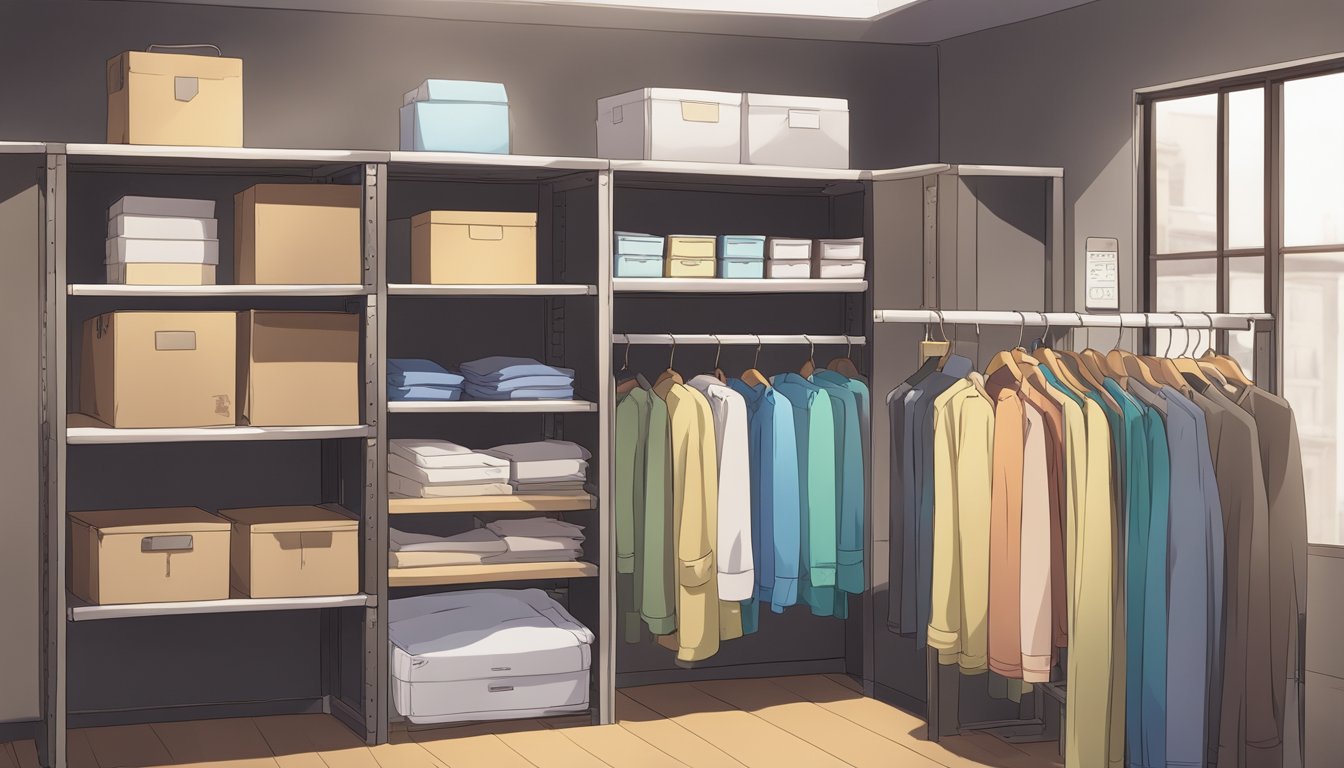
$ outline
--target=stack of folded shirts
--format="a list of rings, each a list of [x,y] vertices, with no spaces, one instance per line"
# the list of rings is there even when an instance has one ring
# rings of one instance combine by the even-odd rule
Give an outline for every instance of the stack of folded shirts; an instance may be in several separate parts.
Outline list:
[[[105,258],[106,281],[110,284],[175,285],[215,285],[219,259],[219,246],[214,201],[185,199],[125,196],[109,208]]]
[[[515,563],[576,561],[582,554],[581,545],[585,539],[582,526],[546,517],[517,520],[513,519],[493,521],[485,526],[485,530],[501,537],[507,547],[507,553],[489,557],[485,562],[508,562]]]
[[[478,452],[447,441],[439,440],[395,439],[389,443],[388,472],[389,492],[401,497],[435,498],[500,495],[512,495],[509,460],[485,453]]]
[[[484,451],[489,455],[508,461],[510,468],[509,482],[517,494],[543,494],[582,493],[587,475],[588,461],[592,453],[576,443],[557,440],[545,440],[537,442],[503,445]]]
[[[388,398],[392,401],[456,401],[461,399],[464,377],[449,371],[433,361],[425,359],[388,359]]]
[[[397,568],[436,567],[458,565],[480,565],[488,558],[505,555],[508,550],[507,544],[500,536],[485,528],[478,528],[458,535],[443,537],[405,532],[390,528],[390,565]]]
[[[574,397],[574,370],[547,365],[529,358],[495,356],[462,364],[462,371],[466,380],[465,391],[471,398],[481,400],[568,400]]]

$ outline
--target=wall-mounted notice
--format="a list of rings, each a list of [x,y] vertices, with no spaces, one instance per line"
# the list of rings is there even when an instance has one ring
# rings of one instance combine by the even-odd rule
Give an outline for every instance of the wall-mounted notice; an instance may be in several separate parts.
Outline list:
[[[1114,238],[1096,238],[1088,237],[1085,243],[1086,259],[1085,270],[1085,302],[1087,311],[1119,311],[1119,296],[1118,240]]]

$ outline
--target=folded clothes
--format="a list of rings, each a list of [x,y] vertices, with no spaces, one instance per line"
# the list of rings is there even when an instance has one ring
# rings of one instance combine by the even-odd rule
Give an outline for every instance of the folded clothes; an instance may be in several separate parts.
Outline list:
[[[395,402],[418,401],[458,401],[462,399],[463,389],[459,387],[449,387],[427,386],[422,385],[401,387],[393,386],[389,381],[388,394],[388,399]]]
[[[574,459],[587,460],[592,457],[591,452],[579,444],[569,441],[549,439],[539,441],[500,445],[484,451],[494,456],[516,462]]]
[[[507,550],[507,545],[501,537],[487,528],[475,528],[460,534],[448,536],[439,536],[402,531],[395,528],[389,528],[390,550],[399,552],[473,553],[479,555],[499,554]]]
[[[513,462],[511,466],[510,482],[516,485],[523,485],[539,483],[570,482],[586,480],[588,465],[587,461],[564,459],[565,460],[543,461]]]
[[[387,479],[389,492],[401,497],[416,498],[453,498],[477,496],[505,496],[513,494],[513,487],[507,483],[490,483],[443,485],[426,484],[389,472]]]
[[[490,388],[479,387],[470,382],[465,385],[465,392],[471,399],[493,401],[524,400],[572,400],[574,396],[574,389],[570,387],[538,388],[527,388],[508,391],[502,391]]]
[[[389,454],[388,459],[389,472],[425,485],[465,485],[507,481],[511,470],[508,462],[495,457],[483,457],[492,464],[487,465],[439,468],[428,468],[420,467],[397,454]]]
[[[573,380],[575,373],[573,369],[550,366],[530,358],[499,356],[493,356],[462,364],[461,371],[468,380],[478,383],[497,382],[527,376],[562,376]]]
[[[540,483],[520,483],[512,484],[516,495],[536,495],[540,494],[562,496],[570,496],[577,499],[581,499],[587,496],[586,489],[586,481],[571,481]]]
[[[400,387],[430,386],[441,387],[458,387],[465,381],[462,375],[448,371],[439,364],[427,359],[388,359],[388,379],[389,385]]]
[[[500,466],[501,459],[490,454],[474,451],[469,448],[444,440],[420,439],[394,439],[389,442],[390,453],[401,457],[423,468],[439,468],[485,466]]]
[[[508,392],[525,389],[573,388],[573,378],[558,376],[527,376],[496,382],[484,382],[468,381],[467,385],[484,389],[489,389],[501,392]]]
[[[483,557],[481,562],[494,564],[503,563],[534,563],[557,562],[572,562],[578,560],[582,555],[581,548],[572,550],[561,550],[538,552],[521,552],[509,551],[502,554]]]
[[[503,537],[533,537],[560,538],[566,541],[584,541],[583,526],[548,517],[535,517],[522,519],[505,519],[492,521],[484,526],[486,530]]]
[[[400,552],[394,551],[389,554],[389,563],[392,568],[407,568],[481,565],[484,561],[485,555],[471,553],[404,551]]]

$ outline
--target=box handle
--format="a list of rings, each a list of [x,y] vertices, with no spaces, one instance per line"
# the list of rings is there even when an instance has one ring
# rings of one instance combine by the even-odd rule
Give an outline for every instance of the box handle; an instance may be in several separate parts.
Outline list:
[[[802,129],[819,130],[821,127],[821,116],[819,111],[813,110],[795,110],[791,109],[788,113],[788,124],[790,128],[797,129]]]
[[[514,691],[514,686],[510,685],[489,685],[487,690],[491,693],[510,692]]]
[[[720,105],[715,103],[687,101],[681,101],[682,119],[687,122],[714,123],[720,122]]]
[[[499,241],[504,239],[504,228],[501,226],[479,225],[468,225],[468,232],[469,238],[473,240],[490,241]]]
[[[184,44],[172,45],[152,44],[146,48],[146,52],[154,52],[158,50],[210,49],[214,51],[215,55],[219,57],[223,56],[221,49],[217,46],[212,44]]]
[[[141,551],[148,553],[158,553],[191,552],[194,547],[193,536],[188,534],[180,535],[148,536],[141,539]]]

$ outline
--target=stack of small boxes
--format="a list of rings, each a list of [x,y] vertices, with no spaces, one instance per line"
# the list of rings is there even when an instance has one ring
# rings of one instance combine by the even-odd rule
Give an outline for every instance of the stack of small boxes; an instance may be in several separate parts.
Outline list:
[[[219,245],[214,201],[126,196],[117,201],[108,211],[108,237],[106,243],[106,279],[109,284],[163,285],[215,285],[219,255]]]
[[[615,232],[615,276],[622,278],[659,278],[663,276],[664,268],[665,239],[661,236],[627,232]]]
[[[716,249],[717,238],[713,236],[685,235],[672,235],[667,238],[667,244],[664,276],[671,278],[713,278],[716,274]]]
[[[777,279],[803,279],[811,277],[812,241],[807,239],[783,238],[772,237],[767,240],[767,252],[766,277]]]
[[[853,238],[851,239],[824,239],[815,241],[812,276],[816,278],[831,279],[864,279],[866,272],[866,265],[864,259],[864,238]]]
[[[766,244],[767,237],[752,235],[725,235],[718,238],[718,277],[728,279],[758,279],[764,277],[764,268]]]

